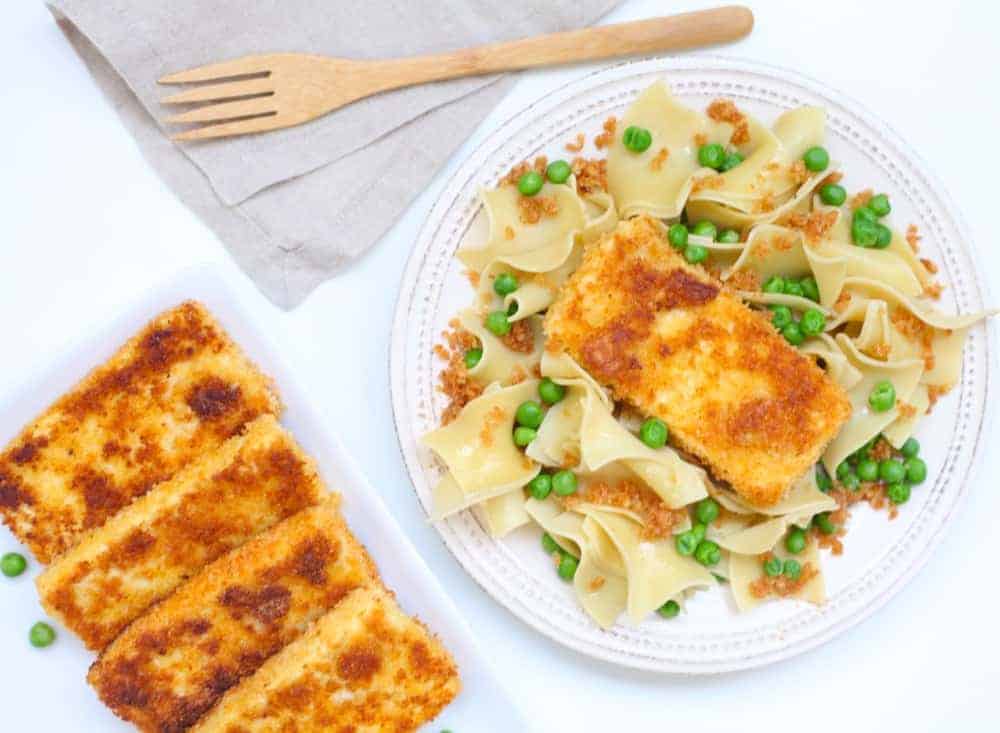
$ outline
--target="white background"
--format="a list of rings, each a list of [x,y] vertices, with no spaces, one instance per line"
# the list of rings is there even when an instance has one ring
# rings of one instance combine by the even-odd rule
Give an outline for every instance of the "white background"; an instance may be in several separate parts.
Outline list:
[[[465,153],[523,104],[585,71],[580,68],[528,74],[375,249],[292,313],[279,312],[239,276],[259,325],[285,352],[293,368],[470,622],[513,696],[539,730],[781,730],[996,730],[1000,644],[997,574],[1000,455],[990,452],[953,527],[924,571],[877,615],[818,650],[759,671],[690,680],[630,672],[586,659],[525,628],[467,578],[424,519],[403,469],[392,426],[388,384],[387,348],[395,297],[409,248],[441,185]],[[207,261],[237,273],[221,244],[167,189],[145,162],[41,4],[27,0],[7,0],[0,11],[0,142],[0,404],[59,352],[176,270]],[[824,2],[753,2],[758,24],[751,37],[721,52],[796,69],[852,96],[889,123],[918,150],[959,204],[970,225],[994,303],[1000,295],[1000,258],[997,239],[998,38],[999,13],[992,2],[937,3],[828,0]],[[49,650],[7,676],[58,706],[59,690],[45,690]],[[12,710],[28,704],[33,730],[46,731],[46,703],[25,700],[8,685],[0,693],[7,731]],[[710,4],[631,1],[610,18],[621,21]],[[23,628],[0,628],[0,665],[7,665],[34,619],[24,619]],[[35,592],[26,578],[0,589],[0,594]],[[490,730],[489,721],[469,721],[455,733]],[[5,529],[0,535],[0,553],[15,545]]]

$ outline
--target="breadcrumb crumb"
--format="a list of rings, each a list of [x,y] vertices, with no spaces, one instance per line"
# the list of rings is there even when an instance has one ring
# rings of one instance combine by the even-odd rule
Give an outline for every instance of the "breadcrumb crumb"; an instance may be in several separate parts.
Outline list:
[[[729,141],[734,145],[742,145],[748,142],[750,138],[749,127],[746,116],[738,109],[733,101],[728,99],[716,99],[708,106],[706,113],[710,119],[719,122],[725,122],[731,124],[734,128]]]
[[[655,173],[661,170],[669,155],[669,151],[665,146],[658,151],[656,156],[651,160],[649,166]]]
[[[576,181],[577,191],[581,196],[599,191],[607,191],[608,187],[607,178],[607,159],[589,159],[578,157],[572,160],[572,168]]]
[[[446,425],[455,419],[467,403],[481,395],[483,387],[470,377],[464,361],[465,352],[480,345],[478,340],[472,333],[462,328],[457,318],[449,322],[450,330],[443,332],[442,337],[445,343],[434,345],[435,354],[447,363],[439,376],[438,390],[448,398],[449,402],[442,415],[442,425]]]
[[[594,142],[596,148],[603,149],[611,145],[613,142],[617,126],[617,121],[616,117],[612,116],[605,120],[603,124],[603,131],[595,137]]]
[[[576,153],[581,152],[585,145],[585,135],[582,133],[577,133],[574,143],[566,143],[565,148],[568,152]]]

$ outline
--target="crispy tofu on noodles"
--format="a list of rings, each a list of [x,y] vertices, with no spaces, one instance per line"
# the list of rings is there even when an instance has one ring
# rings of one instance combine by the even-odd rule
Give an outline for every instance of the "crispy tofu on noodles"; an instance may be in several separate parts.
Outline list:
[[[810,469],[852,412],[846,394],[809,358],[790,346],[767,320],[749,309],[702,269],[688,264],[668,243],[663,225],[646,216],[621,223],[616,231],[589,247],[578,270],[570,277],[546,316],[547,349],[554,352],[566,351],[619,399],[669,424],[672,442],[699,459],[716,478],[727,482],[746,500],[764,506],[778,502],[794,481]]]
[[[31,423],[0,453],[0,515],[16,536],[29,547],[43,565],[75,545],[85,531],[101,526],[107,519],[203,453],[216,448],[261,414],[279,414],[281,404],[270,382],[242,352],[200,303],[186,302],[159,315],[112,356]]]
[[[36,582],[45,610],[81,637],[89,649],[100,651],[137,617],[215,559],[297,512],[320,502],[326,493],[315,466],[273,416],[264,415],[248,425],[246,431],[195,462],[118,513],[102,527],[87,534],[79,544],[56,561]]]
[[[87,678],[105,704],[118,716],[148,733],[180,733],[194,724],[232,687],[255,672],[270,657],[301,636],[311,623],[339,604],[353,589],[382,584],[367,552],[352,535],[339,511],[339,496],[334,496],[315,507],[306,509],[220,558],[128,627],[101,655],[91,668]]]
[[[455,663],[441,644],[421,623],[406,615],[398,606],[391,594],[378,587],[355,590],[331,612],[319,619],[305,635],[266,662],[257,673],[229,691],[201,722],[191,729],[192,733],[277,733],[285,731],[304,733],[338,730],[371,733],[383,731],[413,732],[432,719],[458,694],[461,685]]]

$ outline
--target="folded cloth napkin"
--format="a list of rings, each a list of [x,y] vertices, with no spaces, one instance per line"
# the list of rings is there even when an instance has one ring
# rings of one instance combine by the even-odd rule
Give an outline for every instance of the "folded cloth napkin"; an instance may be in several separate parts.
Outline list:
[[[158,102],[169,90],[155,81],[166,73],[249,54],[292,51],[358,58],[393,57],[445,51],[471,45],[584,26],[608,11],[619,0],[452,0],[448,2],[376,0],[360,4],[328,0],[53,0],[48,5],[63,31],[122,118],[148,160],[186,204],[205,220],[266,295],[283,309],[297,306],[315,287],[371,247],[395,221],[446,160],[510,88],[512,77],[488,76],[427,84],[367,98],[301,127],[235,139],[174,144],[160,125],[166,111]]]

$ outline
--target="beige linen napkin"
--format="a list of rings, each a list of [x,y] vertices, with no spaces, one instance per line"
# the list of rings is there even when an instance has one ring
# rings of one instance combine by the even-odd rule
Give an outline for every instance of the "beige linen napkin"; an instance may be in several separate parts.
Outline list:
[[[285,309],[298,305],[315,287],[372,246],[509,89],[513,78],[491,76],[434,83],[378,95],[296,128],[229,140],[174,144],[158,123],[165,115],[158,101],[165,93],[155,80],[168,72],[248,54],[293,51],[359,58],[391,57],[434,52],[587,25],[609,10],[619,0],[372,0],[363,3],[326,0],[50,0],[49,9],[150,162],[181,199],[213,229],[237,261],[271,300]]]

